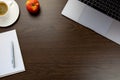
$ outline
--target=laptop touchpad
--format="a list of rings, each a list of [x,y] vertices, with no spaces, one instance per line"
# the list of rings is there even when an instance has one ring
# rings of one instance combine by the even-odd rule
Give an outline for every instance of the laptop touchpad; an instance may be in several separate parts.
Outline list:
[[[82,14],[81,14],[78,22],[83,25],[90,28],[91,29],[98,33],[103,35],[106,34],[109,29],[110,26],[113,21],[113,19],[102,13],[88,6],[86,6],[83,11]]]

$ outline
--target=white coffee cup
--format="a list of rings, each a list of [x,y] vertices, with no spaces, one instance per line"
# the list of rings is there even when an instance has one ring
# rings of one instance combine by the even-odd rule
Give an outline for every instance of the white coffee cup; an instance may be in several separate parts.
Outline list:
[[[4,18],[4,17],[8,16],[9,12],[9,10],[13,2],[13,0],[0,0],[1,11],[0,14],[0,18]],[[6,10],[5,11],[5,9],[6,9]],[[3,14],[2,15],[2,13],[3,13]]]

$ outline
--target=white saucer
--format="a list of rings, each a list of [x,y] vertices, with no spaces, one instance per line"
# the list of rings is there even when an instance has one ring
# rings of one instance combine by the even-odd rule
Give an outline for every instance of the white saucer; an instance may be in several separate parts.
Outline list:
[[[0,19],[0,27],[7,27],[11,25],[18,19],[19,15],[19,7],[17,3],[15,2],[17,1],[13,1],[12,5],[10,7],[9,12],[9,16],[2,19]]]

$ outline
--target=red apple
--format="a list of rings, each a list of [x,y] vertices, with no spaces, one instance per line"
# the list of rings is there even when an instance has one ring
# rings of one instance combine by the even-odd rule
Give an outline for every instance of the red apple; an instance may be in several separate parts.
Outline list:
[[[37,0],[27,0],[26,2],[26,6],[27,10],[31,13],[37,13],[39,11],[40,7],[39,1]]]

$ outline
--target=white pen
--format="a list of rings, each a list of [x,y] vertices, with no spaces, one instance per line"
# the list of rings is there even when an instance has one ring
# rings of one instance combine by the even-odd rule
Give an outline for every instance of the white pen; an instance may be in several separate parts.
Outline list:
[[[15,61],[15,56],[14,45],[13,40],[11,44],[12,44],[12,60],[13,68],[17,67],[16,66]]]

